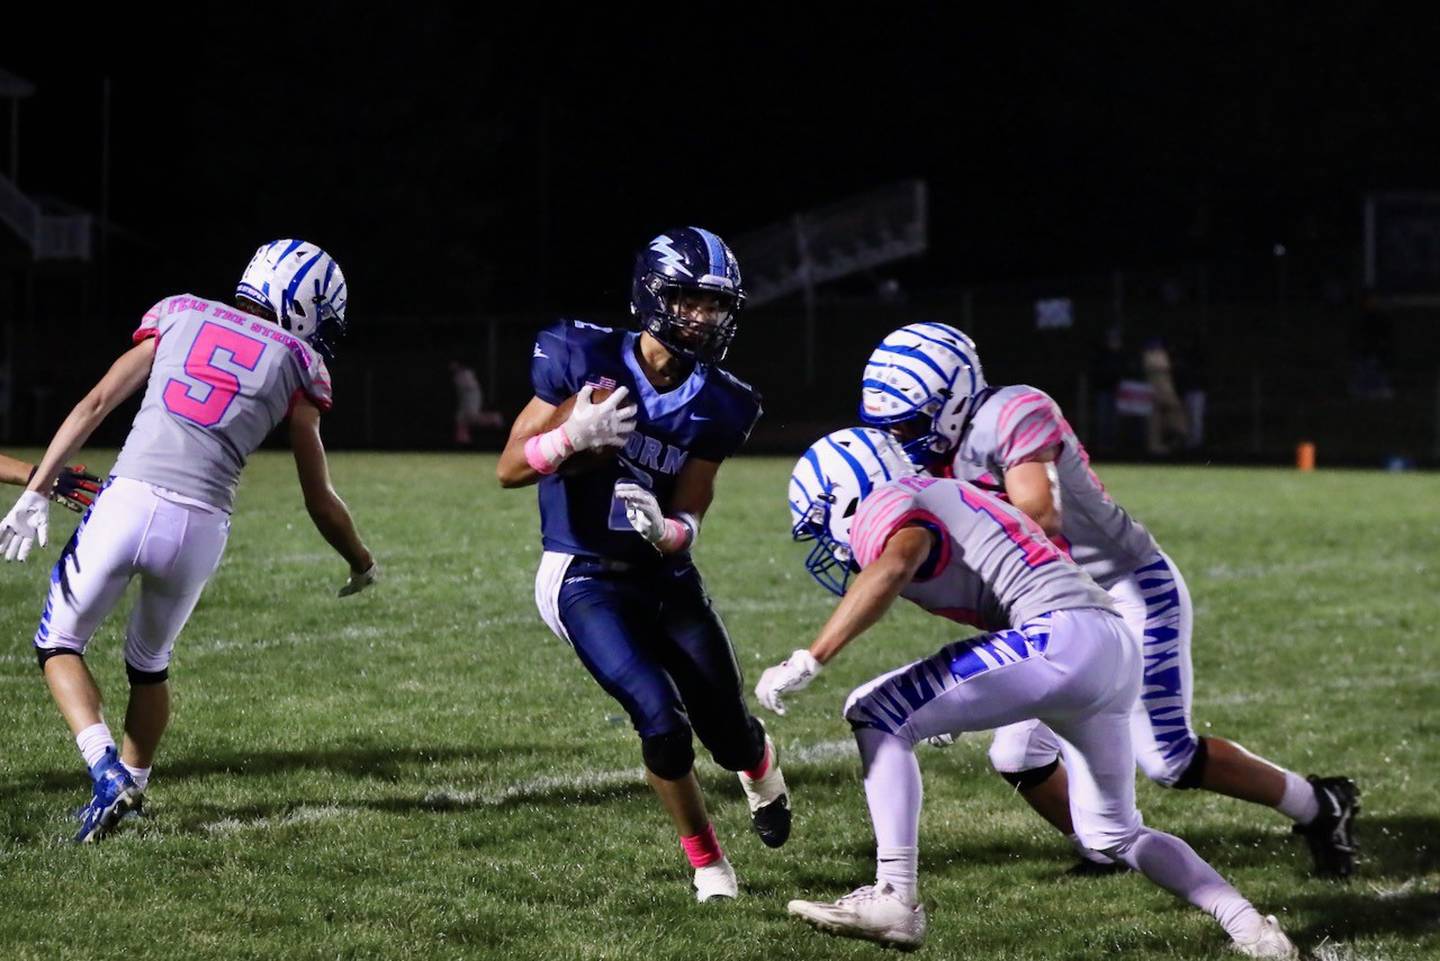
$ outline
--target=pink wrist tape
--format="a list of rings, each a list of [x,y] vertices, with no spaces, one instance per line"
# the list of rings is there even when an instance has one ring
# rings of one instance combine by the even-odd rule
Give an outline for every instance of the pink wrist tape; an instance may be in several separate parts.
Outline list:
[[[698,523],[690,514],[682,512],[678,517],[665,517],[665,532],[655,546],[663,553],[671,553],[690,548],[694,543],[698,530]]]
[[[543,475],[553,474],[559,466],[574,450],[573,444],[562,428],[558,427],[550,431],[533,436],[526,441],[524,451],[527,462],[534,470]]]

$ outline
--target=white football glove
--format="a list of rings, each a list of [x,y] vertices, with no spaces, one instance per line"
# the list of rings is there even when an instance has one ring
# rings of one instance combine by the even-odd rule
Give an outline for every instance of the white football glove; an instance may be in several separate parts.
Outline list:
[[[357,573],[352,572],[347,581],[339,590],[338,597],[343,598],[358,593],[378,581],[380,574],[377,561],[363,572]]]
[[[755,689],[755,694],[760,703],[768,709],[782,716],[786,714],[786,709],[781,699],[782,695],[805,688],[821,670],[822,665],[805,649],[798,649],[783,662],[764,671]]]
[[[628,388],[621,386],[598,404],[590,403],[594,386],[586,383],[577,394],[575,403],[570,415],[561,427],[575,452],[602,447],[622,447],[635,428],[636,405],[619,406],[628,395]]]
[[[653,545],[658,545],[666,533],[666,519],[653,493],[640,485],[629,481],[621,481],[615,485],[614,493],[625,505],[627,519],[636,532]]]
[[[25,490],[0,524],[0,551],[7,561],[18,560],[22,562],[26,560],[35,541],[42,547],[46,546],[48,534],[48,499],[43,495]]]

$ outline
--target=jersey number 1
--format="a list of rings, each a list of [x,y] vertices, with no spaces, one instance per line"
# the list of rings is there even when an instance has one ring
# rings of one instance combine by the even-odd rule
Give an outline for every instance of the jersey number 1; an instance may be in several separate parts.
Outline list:
[[[213,322],[204,322],[186,356],[184,367],[186,375],[198,383],[191,383],[173,378],[167,383],[163,395],[164,404],[171,413],[204,427],[213,427],[221,421],[239,390],[240,384],[237,375],[215,365],[217,354],[222,351],[228,354],[231,363],[250,371],[255,370],[268,344]]]
[[[1020,551],[1027,566],[1033,569],[1058,560],[1061,556],[1059,551],[1034,521],[1022,514],[1017,518],[1006,513],[986,495],[961,485],[959,492],[962,502],[973,511],[984,514],[1000,525],[1010,541],[1014,543]]]

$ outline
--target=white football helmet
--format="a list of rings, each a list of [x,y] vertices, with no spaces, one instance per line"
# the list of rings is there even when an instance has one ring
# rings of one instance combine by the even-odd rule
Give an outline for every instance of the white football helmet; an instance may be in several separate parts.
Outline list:
[[[280,326],[307,342],[326,358],[332,357],[335,343],[346,330],[345,312],[348,298],[345,278],[337,262],[318,246],[297,239],[281,239],[261,246],[245,269],[236,290],[236,296],[272,311]]]
[[[792,537],[796,542],[816,541],[805,562],[806,568],[823,587],[843,597],[851,574],[856,571],[850,544],[850,526],[861,502],[878,483],[918,473],[895,438],[885,431],[868,428],[851,428],[830,433],[812,445],[798,461],[790,478],[788,496],[792,519]]]
[[[872,353],[864,369],[860,415],[866,425],[890,429],[914,421],[918,434],[903,441],[904,452],[916,466],[927,467],[954,449],[972,413],[975,396],[988,387],[974,342],[959,329],[940,323],[914,323],[898,329],[886,336]]]

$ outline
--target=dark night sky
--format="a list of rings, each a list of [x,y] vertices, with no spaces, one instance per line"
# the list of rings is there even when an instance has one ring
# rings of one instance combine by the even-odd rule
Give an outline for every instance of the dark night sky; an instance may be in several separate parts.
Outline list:
[[[401,13],[343,14],[340,3],[311,3],[270,22],[191,12],[163,38],[130,21],[89,26],[94,36],[57,48],[11,32],[0,45],[0,65],[38,84],[22,108],[21,186],[94,209],[99,206],[101,77],[113,78],[112,213],[116,225],[112,306],[122,312],[177,288],[213,295],[227,290],[257,243],[299,233],[330,248],[348,270],[357,310],[590,309],[623,305],[632,249],[666,225],[692,221],[732,235],[889,180],[925,176],[932,186],[931,252],[903,269],[908,281],[933,284],[1227,254],[1284,243],[1346,244],[1358,235],[1359,197],[1368,188],[1440,189],[1440,85],[1435,28],[1342,8],[1251,11],[1214,4],[1172,13],[1110,4],[986,16],[927,13],[849,21],[832,14],[739,15],[720,6],[711,23],[648,6],[578,18],[557,8],[499,19],[415,5]]]

